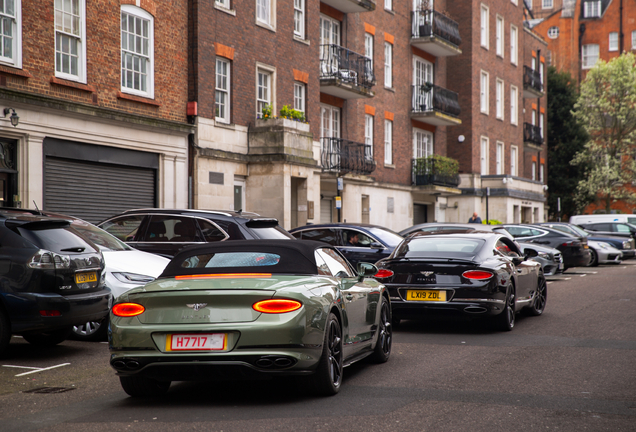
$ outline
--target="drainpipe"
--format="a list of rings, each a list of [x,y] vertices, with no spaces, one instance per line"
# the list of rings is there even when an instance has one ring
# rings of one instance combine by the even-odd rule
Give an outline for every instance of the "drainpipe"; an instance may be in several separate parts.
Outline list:
[[[579,86],[580,86],[582,74],[582,41],[586,28],[585,23],[581,23],[579,27],[579,48],[578,46],[579,52],[579,57],[578,78],[578,82]]]
[[[620,1],[619,14],[619,55],[623,53],[624,45],[623,23],[623,0]]]

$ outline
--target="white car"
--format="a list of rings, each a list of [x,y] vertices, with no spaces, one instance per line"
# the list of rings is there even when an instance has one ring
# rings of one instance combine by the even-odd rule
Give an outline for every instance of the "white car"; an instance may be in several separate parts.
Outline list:
[[[587,266],[595,266],[599,264],[620,264],[623,258],[623,253],[606,242],[592,240],[588,240],[588,244],[591,254],[590,262]]]
[[[105,285],[112,290],[113,300],[129,290],[152,281],[159,276],[170,261],[168,258],[134,249],[105,231],[85,221],[73,218],[71,226],[99,247],[103,255],[105,263],[104,278]],[[103,340],[106,334],[108,324],[107,320],[100,322],[89,322],[73,328],[73,338],[81,340]]]

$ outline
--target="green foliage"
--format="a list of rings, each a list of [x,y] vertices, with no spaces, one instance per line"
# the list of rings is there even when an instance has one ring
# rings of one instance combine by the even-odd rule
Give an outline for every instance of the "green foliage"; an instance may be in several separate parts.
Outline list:
[[[295,109],[291,109],[288,105],[284,105],[280,110],[279,113],[280,117],[297,121],[304,122],[306,121],[304,113]]]
[[[266,120],[272,118],[272,106],[269,104],[265,104],[262,109],[262,119]]]
[[[486,221],[482,221],[482,224],[495,225],[501,225],[502,223],[501,221],[492,219],[490,219]]]
[[[636,161],[634,157],[636,153],[636,56],[631,53],[625,53],[608,62],[600,61],[588,73],[586,78],[581,85],[581,93],[575,107],[574,116],[585,129],[590,137],[583,150],[577,153],[571,164],[578,166],[587,166],[585,178],[579,181],[576,191],[576,202],[581,202],[590,196],[600,197],[605,203],[606,212],[610,213],[611,202],[618,199],[636,202],[636,194],[622,185],[631,183],[636,173]]]
[[[588,135],[574,117],[572,111],[578,97],[576,87],[570,74],[565,72],[559,72],[553,67],[549,67],[547,73],[547,80],[549,92],[547,125],[548,141],[548,202],[551,220],[556,220],[558,208],[557,202],[560,197],[562,216],[578,214],[585,206],[594,200],[593,196],[581,196],[578,203],[575,200],[574,192],[579,182],[585,178],[585,171],[587,164],[574,165],[570,163],[576,153],[582,151],[588,139]]]
[[[433,155],[423,158],[417,158],[414,165],[414,172],[419,175],[428,174],[433,174],[442,176],[453,177],[457,175],[459,170],[459,163],[457,160],[439,155]]]

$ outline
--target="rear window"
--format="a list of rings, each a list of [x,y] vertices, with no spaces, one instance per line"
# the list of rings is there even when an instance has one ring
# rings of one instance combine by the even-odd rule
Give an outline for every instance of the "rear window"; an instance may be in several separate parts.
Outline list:
[[[256,267],[270,266],[278,264],[280,260],[280,255],[271,253],[253,252],[228,252],[226,253],[215,253],[196,255],[190,257],[184,260],[181,264],[181,268],[207,268]]]
[[[132,248],[110,234],[99,228],[91,224],[79,221],[72,222],[72,227],[76,230],[83,236],[87,238],[92,242],[104,250],[111,251],[125,251],[132,250]]]
[[[273,227],[259,228],[250,228],[256,237],[260,239],[296,239],[281,227],[277,225]]]
[[[481,239],[447,238],[439,238],[419,237],[403,244],[396,250],[394,257],[398,258],[427,257],[452,257],[465,258],[474,256],[479,252],[485,243],[485,241]]]
[[[95,248],[75,233],[68,228],[34,229],[18,228],[17,229],[21,236],[29,241],[39,248],[58,253],[79,252],[98,252]]]

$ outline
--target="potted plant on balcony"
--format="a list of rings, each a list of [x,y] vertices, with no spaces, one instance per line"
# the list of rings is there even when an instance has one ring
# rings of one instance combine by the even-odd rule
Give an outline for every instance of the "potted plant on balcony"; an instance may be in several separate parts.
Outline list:
[[[422,0],[420,6],[418,25],[419,37],[427,37],[432,35],[432,22],[433,18],[432,14],[433,10],[428,0]]]
[[[413,166],[413,171],[416,185],[423,185],[436,184],[446,186],[457,186],[457,177],[459,169],[459,164],[457,160],[439,155],[431,155],[431,156],[415,159]]]

